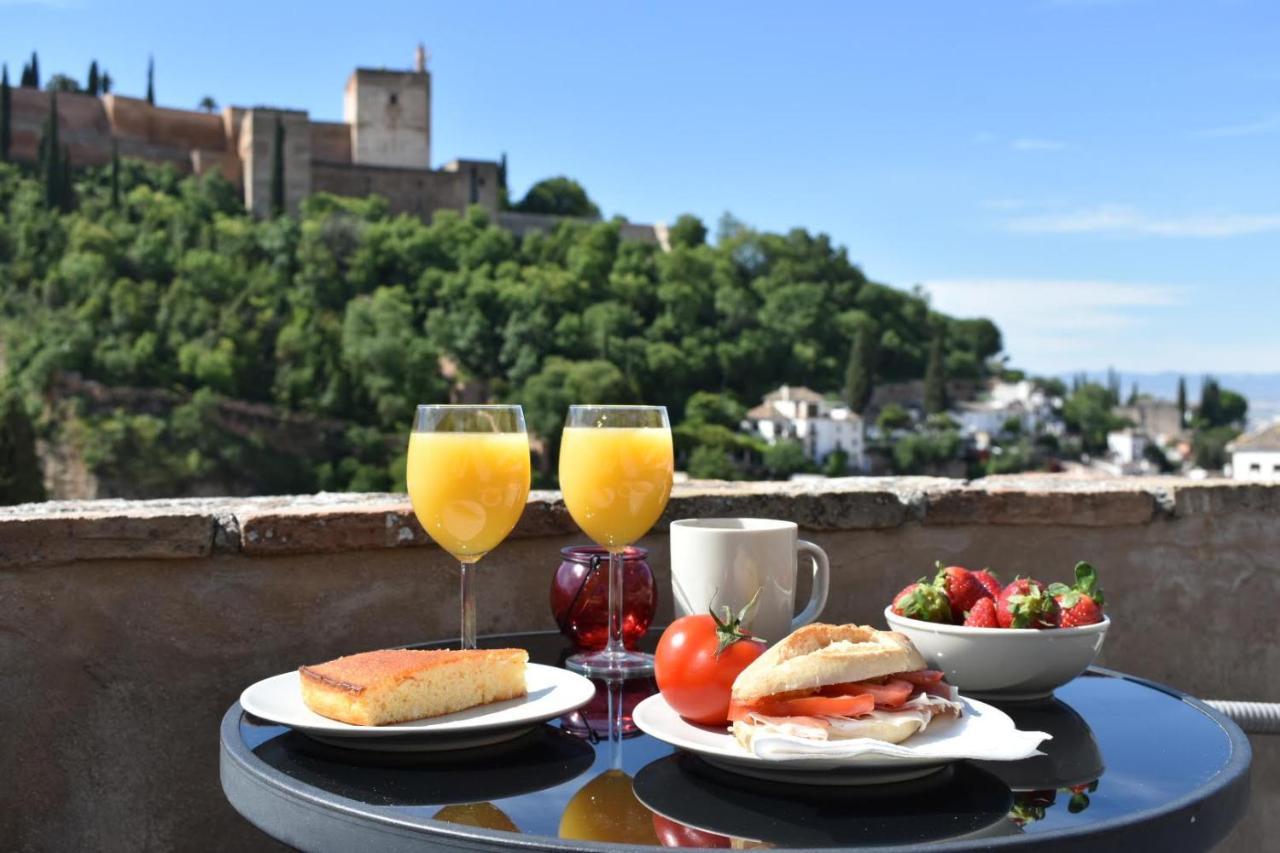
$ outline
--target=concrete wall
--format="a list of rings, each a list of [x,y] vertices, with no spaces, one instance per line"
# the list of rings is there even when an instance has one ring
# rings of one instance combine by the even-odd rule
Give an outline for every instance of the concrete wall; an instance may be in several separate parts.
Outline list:
[[[352,651],[451,636],[456,632],[456,567],[423,536],[403,495],[331,496],[237,500],[42,504],[0,510],[0,666],[7,688],[0,696],[0,717],[17,729],[0,741],[0,772],[23,783],[0,786],[0,834],[17,849],[251,849],[264,841],[224,803],[217,781],[216,723],[244,686],[263,676]],[[666,517],[743,515],[794,518],[832,557],[832,592],[825,619],[878,623],[888,597],[939,560],[1065,579],[1076,559],[1090,558],[1101,570],[1113,624],[1104,652],[1104,664],[1173,684],[1203,697],[1280,700],[1280,651],[1273,618],[1280,601],[1280,486],[1190,482],[1166,479],[1074,482],[1024,477],[964,483],[924,478],[866,478],[785,484],[706,484],[678,487]],[[481,632],[554,627],[545,601],[560,546],[582,541],[557,494],[535,493],[515,535],[481,564],[478,603]],[[1237,851],[1265,849],[1280,830],[1280,815],[1266,807],[1280,792],[1280,739],[1255,738],[1254,809],[1226,847]],[[670,618],[667,536],[660,530],[645,540],[662,592],[659,620]]]

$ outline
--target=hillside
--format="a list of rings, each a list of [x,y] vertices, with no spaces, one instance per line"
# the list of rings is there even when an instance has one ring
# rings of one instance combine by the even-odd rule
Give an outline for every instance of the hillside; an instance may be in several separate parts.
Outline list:
[[[216,176],[181,177],[170,168],[123,162],[114,204],[110,167],[77,174],[70,213],[47,207],[42,183],[13,165],[0,164],[0,336],[6,387],[47,447],[76,448],[90,468],[138,495],[178,495],[215,488],[244,492],[399,488],[402,479],[401,443],[416,404],[465,397],[519,401],[553,458],[565,407],[571,402],[648,402],[668,404],[676,422],[694,391],[719,391],[749,405],[783,381],[833,392],[843,386],[852,341],[859,331],[877,383],[921,377],[933,336],[943,335],[947,376],[979,378],[1001,347],[999,330],[987,320],[961,320],[934,313],[922,297],[870,281],[829,238],[797,229],[784,234],[762,233],[728,220],[713,245],[700,221],[684,216],[672,230],[672,251],[619,239],[619,223],[565,222],[552,233],[515,238],[478,211],[439,214],[430,226],[408,216],[391,217],[382,200],[312,196],[298,216],[256,220],[246,215],[231,185]],[[226,399],[270,406],[276,419],[323,418],[326,448],[287,452],[263,430],[230,430],[212,413]],[[55,392],[67,372],[104,386],[173,391],[174,405],[160,412],[88,405]]]

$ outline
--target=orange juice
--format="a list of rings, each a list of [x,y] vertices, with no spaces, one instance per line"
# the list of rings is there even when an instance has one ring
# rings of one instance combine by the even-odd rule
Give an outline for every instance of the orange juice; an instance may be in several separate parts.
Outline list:
[[[530,486],[530,453],[527,435],[517,433],[413,432],[410,438],[407,463],[407,485],[414,511],[423,528],[444,549],[464,562],[473,562],[501,543],[514,527],[525,507]]]
[[[655,427],[629,428],[568,427],[563,432],[559,468],[560,485],[570,514],[583,531],[602,547],[617,551],[635,542],[651,528],[661,515],[670,497],[674,464],[672,439],[669,429]]]

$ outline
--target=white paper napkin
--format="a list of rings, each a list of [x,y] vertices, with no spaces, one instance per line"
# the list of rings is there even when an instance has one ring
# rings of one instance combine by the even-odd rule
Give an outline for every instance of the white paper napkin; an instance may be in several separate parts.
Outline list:
[[[816,758],[851,758],[864,755],[899,757],[993,760],[1019,760],[1039,754],[1038,745],[1052,737],[1046,732],[1018,730],[1006,716],[1001,719],[986,715],[969,703],[965,703],[964,713],[959,719],[937,718],[921,733],[915,735],[900,745],[867,738],[821,741],[779,734],[761,734],[752,739],[752,752],[759,758],[775,761]]]

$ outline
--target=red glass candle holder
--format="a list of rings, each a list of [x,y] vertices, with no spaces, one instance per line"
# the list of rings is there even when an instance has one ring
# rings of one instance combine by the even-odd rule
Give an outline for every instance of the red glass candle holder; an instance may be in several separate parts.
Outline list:
[[[563,559],[553,578],[550,593],[551,610],[562,633],[580,650],[592,651],[605,648],[608,637],[608,552],[602,547],[581,545],[561,549]],[[646,561],[647,549],[630,545],[624,553],[623,606],[623,642],[626,649],[634,649],[640,638],[644,636],[657,608],[657,589],[652,572]]]

